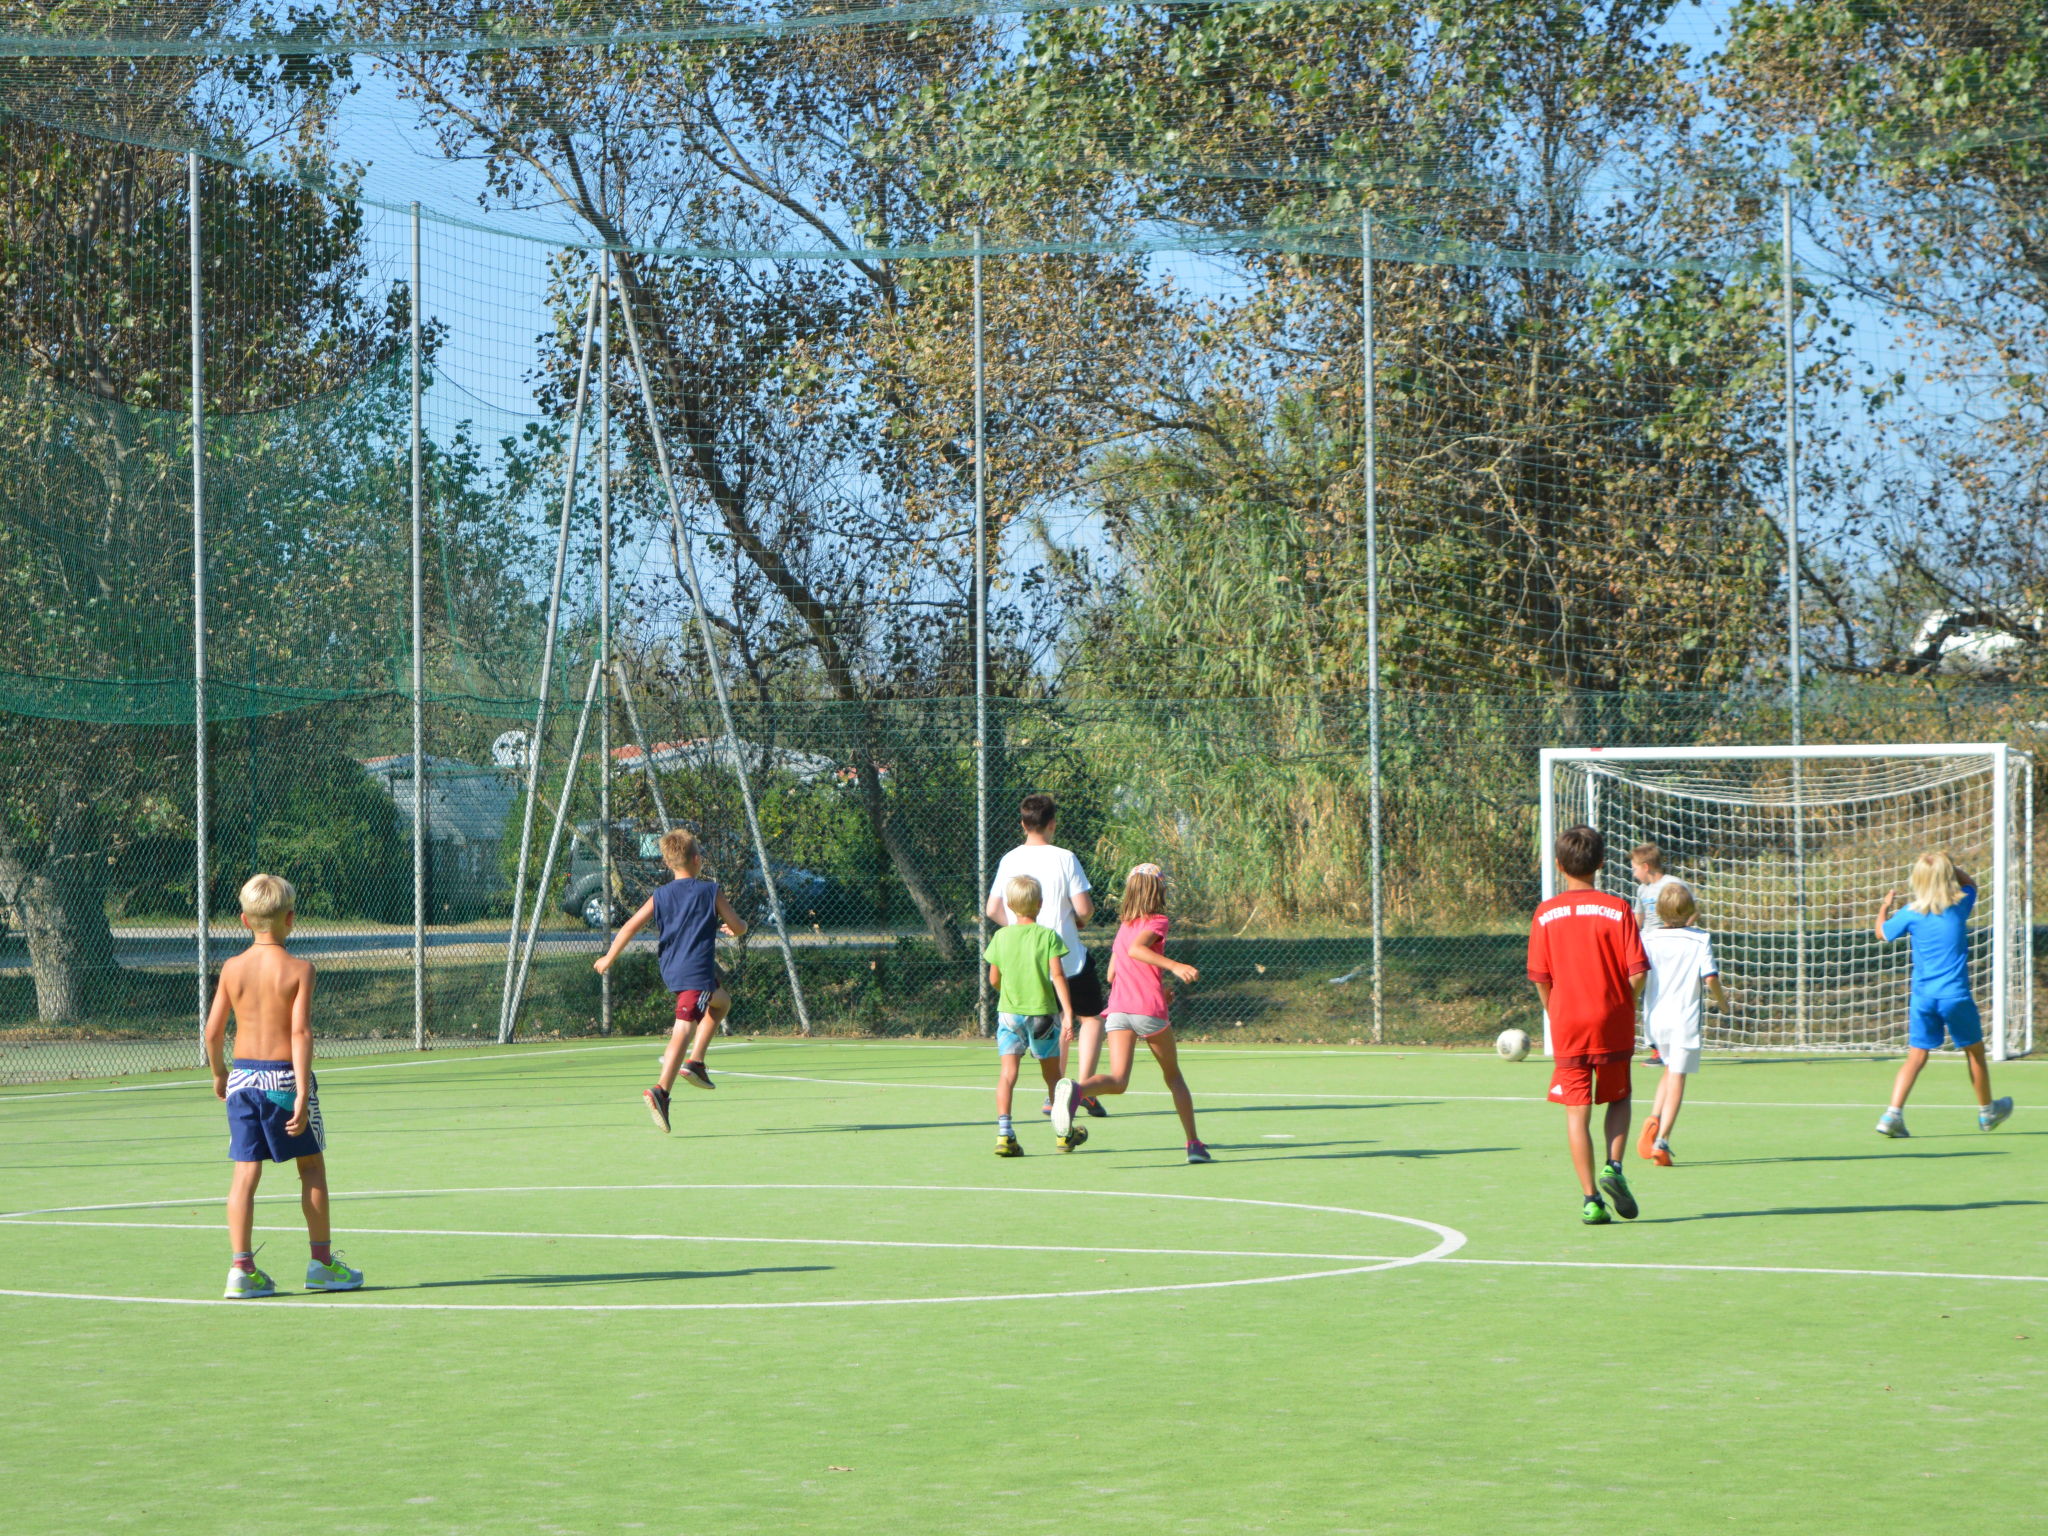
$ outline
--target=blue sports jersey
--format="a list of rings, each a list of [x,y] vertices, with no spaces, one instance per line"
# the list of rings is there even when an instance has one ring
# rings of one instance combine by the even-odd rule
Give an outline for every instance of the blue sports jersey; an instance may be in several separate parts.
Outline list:
[[[1911,937],[1911,995],[1914,1000],[1943,1001],[1970,1000],[1968,919],[1977,897],[1976,887],[1965,887],[1961,900],[1939,914],[1927,914],[1907,906],[1893,915],[1883,927],[1887,941]]]
[[[716,881],[679,877],[656,889],[653,896],[657,926],[657,952],[664,985],[672,992],[713,991],[718,985],[715,951],[719,923]]]

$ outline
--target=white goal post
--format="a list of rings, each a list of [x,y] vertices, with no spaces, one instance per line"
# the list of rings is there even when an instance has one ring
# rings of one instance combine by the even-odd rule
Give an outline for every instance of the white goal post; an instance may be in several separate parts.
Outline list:
[[[1663,850],[1665,870],[1692,887],[1731,999],[1729,1014],[1705,1013],[1707,1048],[1748,1051],[1886,1051],[1905,1047],[1909,966],[1908,944],[1883,945],[1872,930],[1885,891],[1905,888],[1912,863],[1923,850],[1946,850],[1979,884],[1972,921],[1971,980],[1993,1060],[2033,1051],[2032,759],[2002,743],[1855,746],[1553,748],[1540,751],[1540,870],[1544,898],[1560,885],[1551,850],[1558,832],[1577,823],[1598,827],[1608,844],[1601,888],[1631,898],[1630,848],[1648,841]]]

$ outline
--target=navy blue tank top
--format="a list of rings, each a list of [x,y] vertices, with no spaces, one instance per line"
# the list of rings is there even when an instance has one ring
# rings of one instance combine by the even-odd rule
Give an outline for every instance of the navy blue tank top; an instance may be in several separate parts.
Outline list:
[[[657,888],[653,894],[658,932],[657,951],[664,985],[673,992],[714,990],[718,984],[715,951],[719,923],[716,881],[679,877]]]

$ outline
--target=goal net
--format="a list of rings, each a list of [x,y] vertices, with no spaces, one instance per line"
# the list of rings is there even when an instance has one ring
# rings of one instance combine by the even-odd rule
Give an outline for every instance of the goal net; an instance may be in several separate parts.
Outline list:
[[[1880,943],[1872,927],[1886,889],[1905,890],[1912,863],[1923,850],[1944,849],[1978,882],[1979,896],[1971,921],[1971,980],[1994,1059],[2032,1051],[2031,758],[2000,744],[1856,747],[1545,749],[1541,754],[1542,893],[1552,895],[1559,884],[1550,850],[1559,831],[1582,822],[1603,832],[1608,850],[1601,888],[1633,897],[1629,849],[1647,841],[1662,850],[1665,869],[1693,890],[1731,1001],[1730,1012],[1704,1015],[1705,1045],[1728,1050],[1895,1050],[1906,1044],[1909,945]]]

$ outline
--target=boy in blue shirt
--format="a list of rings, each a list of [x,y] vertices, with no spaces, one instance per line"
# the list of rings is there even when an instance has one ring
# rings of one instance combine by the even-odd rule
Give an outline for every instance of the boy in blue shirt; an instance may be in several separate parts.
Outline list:
[[[676,994],[675,1023],[656,1084],[642,1095],[659,1130],[670,1132],[670,1091],[679,1074],[698,1089],[713,1089],[705,1063],[709,1042],[731,1007],[730,997],[719,984],[716,951],[718,933],[738,938],[749,929],[714,882],[700,878],[701,854],[695,834],[679,827],[662,835],[661,857],[674,878],[657,890],[618,930],[608,951],[594,963],[598,973],[606,972],[627,944],[651,919],[657,922],[657,955],[664,984]]]
[[[1902,1139],[1909,1135],[1903,1119],[1903,1105],[1931,1052],[1950,1042],[1963,1051],[1980,1108],[1979,1129],[1992,1130],[2013,1113],[2012,1098],[1992,1099],[1980,1018],[1971,993],[1967,920],[1977,897],[1976,883],[1942,851],[1922,853],[1910,876],[1911,903],[1894,913],[1899,894],[1895,888],[1887,893],[1877,918],[1876,934],[1887,943],[1911,936],[1911,970],[1909,1050],[1896,1078],[1891,1103],[1875,1128],[1880,1135]]]

